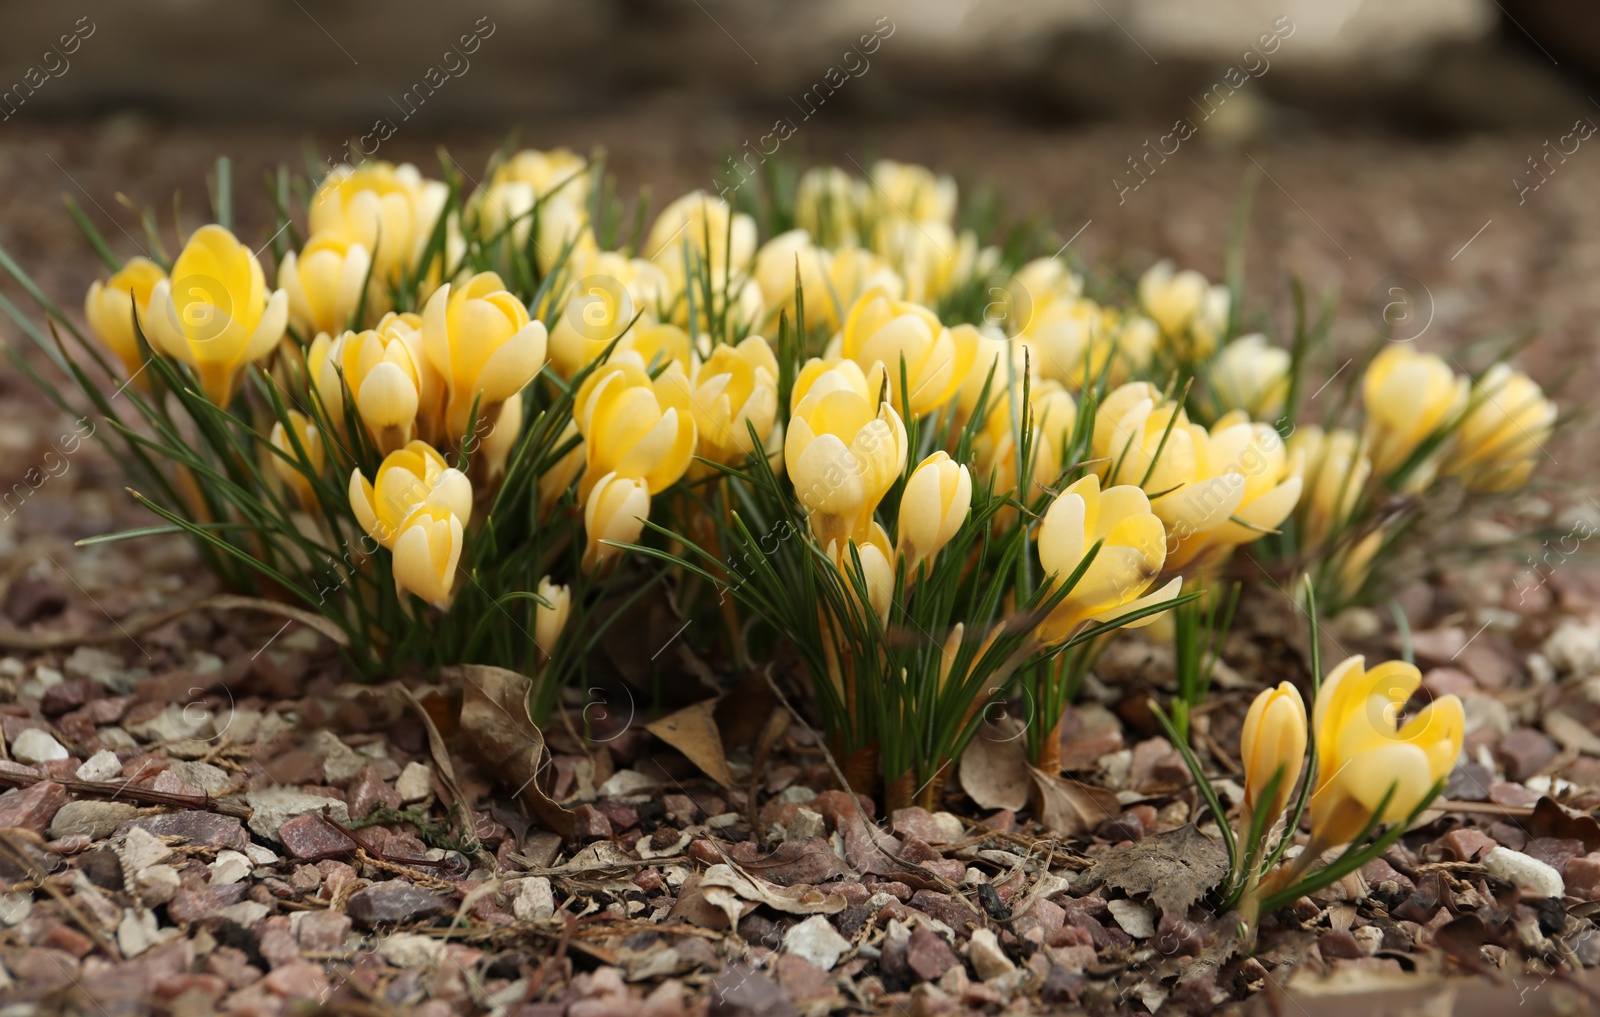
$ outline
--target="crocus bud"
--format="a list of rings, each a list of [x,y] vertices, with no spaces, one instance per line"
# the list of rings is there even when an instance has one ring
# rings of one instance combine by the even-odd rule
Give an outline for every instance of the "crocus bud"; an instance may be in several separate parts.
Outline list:
[[[884,384],[883,368],[877,365],[867,374],[851,360],[831,363],[813,359],[802,371],[793,391],[794,405],[785,441],[784,461],[798,497],[808,510],[816,537],[824,544],[863,534],[872,512],[904,468],[907,451],[907,437],[903,422],[890,403],[878,400]]]
[[[1167,569],[1178,569],[1198,560],[1205,551],[1208,563],[1231,549],[1274,531],[1288,517],[1299,500],[1303,484],[1299,461],[1287,456],[1284,442],[1270,425],[1252,422],[1237,410],[1221,418],[1208,433],[1194,424],[1189,426],[1196,453],[1196,472],[1192,481],[1156,500],[1155,511],[1162,519],[1169,536]]]
[[[1225,346],[1210,366],[1208,380],[1212,400],[1219,411],[1242,410],[1253,418],[1274,418],[1282,412],[1289,387],[1290,352],[1269,345],[1264,334],[1243,335]]]
[[[491,484],[496,483],[505,473],[509,458],[521,433],[524,409],[523,400],[518,396],[504,402],[492,422],[487,421],[480,423],[480,432],[487,430],[482,436],[479,446],[484,464],[484,478]]]
[[[948,225],[953,222],[958,198],[957,185],[952,177],[937,176],[927,167],[884,159],[875,163],[871,172],[871,196],[877,218],[900,219],[915,223]]]
[[[1180,345],[1187,343],[1190,326],[1205,313],[1210,295],[1210,286],[1202,274],[1192,270],[1176,271],[1171,261],[1160,261],[1145,272],[1137,285],[1143,312],[1152,319],[1169,340]]]
[[[818,316],[828,298],[831,253],[812,244],[810,235],[804,230],[796,229],[777,235],[761,247],[756,257],[754,274],[761,291],[767,314],[774,323],[780,312],[787,311],[790,320],[794,322],[796,313],[796,285],[797,271],[809,323],[824,320]]]
[[[395,542],[392,565],[397,591],[402,595],[410,591],[441,610],[449,608],[455,575],[464,543],[464,528],[461,518],[439,504],[430,503],[420,507],[406,519]]]
[[[1008,397],[1006,388],[993,388],[988,417],[973,446],[980,480],[987,480],[995,494],[1018,493],[1020,497],[1031,499],[1054,484],[1061,473],[1063,453],[1070,439],[1077,415],[1075,402],[1058,381],[1039,381],[1030,385],[1028,416],[1013,408],[1013,402],[1021,403],[1022,385],[1013,386]],[[1030,491],[1018,492],[1023,464],[1019,462],[1018,436],[1025,420],[1032,422]]]
[[[874,289],[883,291],[893,300],[903,299],[906,283],[887,259],[867,248],[859,247],[846,247],[830,252],[827,284],[820,294],[808,287],[805,292],[806,323],[809,330],[820,322],[829,332],[840,329],[847,314],[862,294]]]
[[[1277,688],[1263,690],[1253,701],[1244,722],[1241,737],[1241,757],[1245,769],[1244,807],[1247,818],[1261,805],[1268,783],[1281,772],[1273,799],[1265,804],[1269,826],[1281,814],[1300,776],[1307,743],[1307,717],[1303,701],[1297,689],[1290,682],[1282,682]]]
[[[756,449],[757,441],[750,436],[752,426],[758,439],[764,442],[776,423],[778,364],[765,338],[750,335],[736,346],[718,345],[694,374],[691,406],[698,431],[701,454],[704,458],[727,465],[737,464]]]
[[[757,247],[757,227],[749,215],[734,212],[727,202],[697,190],[681,197],[664,208],[651,228],[642,252],[664,270],[673,294],[681,293],[697,271],[709,271],[710,278],[719,280],[737,277],[749,269]]]
[[[548,150],[523,149],[517,152],[496,167],[492,182],[516,182],[528,184],[535,195],[540,197],[559,193],[582,206],[587,204],[590,179],[588,171],[589,160],[565,147]]]
[[[375,482],[369,482],[357,469],[352,472],[349,488],[351,507],[358,521],[372,538],[392,550],[406,521],[424,505],[431,505],[462,520],[470,519],[473,500],[471,484],[463,473],[447,466],[437,451],[420,441],[413,441],[404,448],[389,454],[380,465]]]
[[[866,369],[882,363],[889,381],[892,405],[902,410],[908,403],[912,416],[922,416],[950,401],[970,365],[958,362],[959,350],[950,333],[931,310],[910,302],[892,300],[884,292],[874,290],[862,295],[849,312],[842,331],[841,354]],[[902,371],[908,391],[903,399],[900,390]]]
[[[591,267],[577,283],[563,305],[549,335],[550,366],[564,379],[570,379],[580,370],[596,359],[632,325],[636,330],[643,323],[635,324],[639,305],[624,278]],[[627,270],[621,266],[612,266],[610,272],[622,273]]]
[[[445,417],[447,443],[459,442],[468,431],[474,404],[480,416],[488,416],[500,403],[523,390],[544,364],[547,338],[544,324],[531,320],[521,300],[505,290],[499,277],[490,271],[474,276],[458,288],[445,284],[428,300],[423,315],[423,340],[427,358],[444,379],[448,395]]]
[[[372,258],[374,275],[382,283],[397,281],[404,273],[411,271],[428,242],[448,197],[448,187],[442,182],[423,179],[415,166],[408,164],[398,166],[373,160],[356,167],[338,166],[321,182],[309,208],[309,224],[312,235],[332,232],[362,246]]]
[[[570,489],[583,471],[586,462],[585,447],[575,421],[569,420],[560,437],[553,445],[553,449],[562,449],[576,438],[576,444],[560,454],[554,463],[549,464],[539,476],[538,481],[540,518],[546,518],[562,495]]]
[[[853,247],[857,243],[870,198],[866,182],[856,178],[839,167],[812,167],[801,175],[796,189],[795,204],[795,222],[824,246],[831,248]]]
[[[1433,786],[1451,773],[1462,748],[1465,720],[1462,704],[1454,694],[1437,698],[1401,727],[1398,722],[1401,711],[1421,682],[1420,672],[1410,664],[1393,660],[1367,671],[1362,656],[1354,656],[1339,664],[1323,682],[1313,710],[1319,767],[1309,806],[1313,844],[1324,848],[1352,841],[1374,816],[1380,823],[1402,820],[1419,806]],[[1378,807],[1392,787],[1395,791],[1380,814]]]
[[[1348,522],[1372,471],[1372,464],[1363,452],[1361,439],[1351,431],[1339,429],[1324,433],[1320,428],[1309,426],[1298,429],[1288,443],[1288,453],[1304,465],[1304,489],[1295,514],[1300,526],[1300,544],[1308,548],[1319,547],[1339,533]]]
[[[271,460],[274,470],[296,497],[302,508],[308,512],[317,510],[318,503],[312,482],[299,467],[307,465],[313,474],[320,474],[325,464],[326,456],[320,431],[314,423],[297,411],[289,410],[286,415],[293,430],[293,438],[282,422],[275,423],[270,433],[270,442],[283,456],[273,455]],[[294,447],[294,439],[298,440],[305,457]]]
[[[302,337],[309,338],[321,333],[336,335],[352,327],[368,280],[371,256],[362,244],[338,233],[324,233],[312,237],[300,253],[289,252],[280,266],[277,280],[289,300],[289,323]],[[369,296],[377,296],[383,290],[381,285],[368,288]]]
[[[1039,625],[1034,638],[1044,646],[1064,642],[1079,624],[1088,621],[1109,621],[1150,604],[1169,600],[1177,595],[1181,580],[1176,579],[1151,595],[1142,596],[1160,573],[1166,554],[1166,535],[1143,490],[1127,484],[1101,490],[1098,478],[1091,473],[1071,485],[1051,503],[1038,530],[1038,549],[1042,570],[1060,584],[1070,577],[1096,542],[1102,543],[1097,555],[1074,587]]]
[[[309,359],[319,398],[333,421],[343,422],[343,395],[346,388],[353,395],[356,412],[384,455],[406,445],[412,439],[425,383],[424,374],[432,369],[415,361],[416,347],[387,331],[369,330],[357,333],[347,332],[329,344],[322,335],[313,344]]]
[[[571,609],[571,593],[567,586],[554,583],[548,575],[539,581],[537,593],[544,602],[537,605],[535,612],[535,641],[543,660],[552,656],[559,638],[567,622]]]
[[[1473,491],[1500,492],[1511,490],[1525,482],[1550,435],[1557,417],[1557,407],[1528,376],[1512,369],[1503,363],[1497,363],[1484,374],[1472,391],[1467,412],[1456,431],[1442,471],[1447,475],[1460,477],[1464,486]]]
[[[586,571],[594,572],[621,553],[621,549],[601,542],[636,543],[642,533],[650,508],[650,492],[644,480],[621,476],[613,472],[600,477],[588,493],[584,508],[584,517],[587,542],[583,565]]]
[[[134,316],[136,311],[141,326],[146,332],[147,341],[154,343],[149,337],[151,296],[156,285],[167,278],[165,274],[153,261],[143,257],[136,257],[129,260],[103,284],[98,281],[92,283],[85,301],[85,316],[92,331],[123,363],[130,378],[135,377],[144,366],[135,331]]]
[[[585,484],[611,473],[644,481],[651,493],[659,493],[680,479],[687,470],[696,446],[697,432],[686,379],[675,364],[655,379],[650,378],[637,352],[623,351],[589,375],[575,397],[573,415],[584,438],[587,461]]]
[[[268,292],[262,267],[252,251],[221,226],[207,224],[194,233],[174,264],[170,280],[159,280],[152,287],[147,329],[155,347],[195,369],[206,397],[220,407],[231,401],[238,376],[247,366],[271,354],[286,330],[289,300],[283,290]]]
[[[846,589],[858,607],[875,615],[881,624],[887,623],[894,590],[895,576],[891,546],[886,533],[877,522],[869,522],[864,540],[833,540],[826,545],[825,552],[844,577]],[[865,587],[867,596],[864,602],[859,598],[856,586],[857,573],[851,551],[852,546],[860,560],[859,579]]]
[[[1457,376],[1442,357],[1417,352],[1405,346],[1391,345],[1377,355],[1369,366],[1362,382],[1367,424],[1368,455],[1376,472],[1384,476],[1399,468],[1427,437],[1446,424],[1467,404],[1468,380]]]
[[[1166,399],[1155,387],[1143,381],[1123,385],[1108,394],[1097,410],[1093,438],[1093,450],[1107,484],[1135,484],[1154,495],[1172,491],[1194,479],[1196,464],[1195,440],[1182,407]]]
[[[900,502],[898,522],[898,553],[906,559],[907,576],[915,576],[923,560],[931,560],[957,533],[970,511],[971,479],[967,466],[954,462],[944,451],[936,451],[927,457],[912,473],[905,486]]]

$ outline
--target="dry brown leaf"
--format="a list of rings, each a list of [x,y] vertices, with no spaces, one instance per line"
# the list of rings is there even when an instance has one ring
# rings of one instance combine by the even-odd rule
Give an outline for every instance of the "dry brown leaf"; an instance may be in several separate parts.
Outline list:
[[[1600,737],[1581,722],[1559,710],[1550,710],[1543,717],[1541,722],[1545,732],[1563,748],[1588,755],[1600,757]]]
[[[1033,785],[1026,753],[1024,730],[1019,719],[1002,717],[980,727],[961,757],[958,774],[963,790],[979,806],[986,809],[1021,809],[1027,804]]]
[[[1042,825],[1060,835],[1069,836],[1080,834],[1119,814],[1121,807],[1115,793],[1067,778],[1053,775],[1029,765],[1028,772],[1034,786],[1037,817]]]
[[[714,698],[692,705],[646,725],[648,731],[680,752],[705,773],[724,787],[733,787],[733,778],[727,764],[723,742],[714,717],[718,699]]]
[[[1163,913],[1181,916],[1223,878],[1227,870],[1227,858],[1221,846],[1201,833],[1191,824],[1167,833],[1150,836],[1142,840],[1113,848],[1100,858],[1082,877],[1082,885],[1091,886],[1101,883],[1130,893],[1145,894]]]
[[[446,742],[425,705],[410,689],[397,683],[392,686],[410,706],[423,722],[429,740],[430,752],[435,764],[436,772],[452,800],[449,804],[458,804],[464,812],[471,813],[473,803],[459,786]]]
[[[784,887],[766,883],[726,863],[718,863],[710,866],[701,878],[700,886],[708,901],[714,902],[710,891],[715,888],[725,889],[743,900],[762,904],[784,913],[801,915],[838,913],[847,906],[847,899],[841,894],[825,892],[809,884],[800,884]]]
[[[463,749],[478,758],[504,784],[511,787],[545,824],[566,838],[572,836],[576,818],[549,796],[548,790],[553,771],[543,735],[527,713],[527,698],[531,683],[528,678],[506,669],[480,665],[460,665],[442,670],[444,679],[459,683],[464,690],[459,736]]]

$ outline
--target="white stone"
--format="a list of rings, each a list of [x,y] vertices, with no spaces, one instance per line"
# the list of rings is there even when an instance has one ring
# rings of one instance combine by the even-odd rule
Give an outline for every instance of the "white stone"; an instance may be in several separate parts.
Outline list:
[[[173,761],[169,767],[179,778],[192,787],[208,795],[215,797],[224,795],[233,790],[235,780],[227,771],[211,764],[189,761]]]
[[[315,733],[307,744],[307,750],[322,758],[327,782],[336,786],[353,779],[369,762],[360,756],[332,731],[323,730]]]
[[[129,732],[149,742],[164,743],[193,739],[204,739],[213,737],[216,733],[212,714],[194,703],[185,704],[169,703],[166,708],[149,719],[125,725]]]
[[[125,683],[118,680],[123,678],[127,669],[121,657],[108,651],[92,647],[80,646],[64,662],[63,667],[68,675],[88,679],[107,688],[118,688]]]
[[[18,893],[0,894],[0,925],[7,926],[13,926],[19,924],[27,918],[31,912],[33,901],[30,893]]]
[[[26,666],[21,658],[13,656],[0,657],[0,676],[11,678],[20,678],[26,673]],[[59,673],[57,673],[57,680],[61,679]]]
[[[825,970],[831,970],[850,947],[850,942],[839,933],[823,915],[816,914],[792,927],[784,937],[784,951],[796,955]]]
[[[118,856],[122,863],[125,875],[131,878],[145,868],[165,862],[172,856],[172,852],[166,843],[143,828],[135,826],[130,829],[117,850]]]
[[[103,748],[110,750],[130,749],[135,750],[140,748],[139,742],[127,731],[119,726],[112,725],[99,728],[97,734]]]
[[[77,768],[76,775],[78,779],[88,781],[106,781],[122,775],[122,764],[118,756],[111,751],[102,748]]]
[[[1352,935],[1368,955],[1374,955],[1381,946],[1383,938],[1383,931],[1376,925],[1367,925],[1353,930]]]
[[[36,728],[31,728],[22,732],[11,742],[11,756],[18,762],[31,765],[68,758],[68,752],[58,741],[47,732]]]
[[[140,900],[148,906],[156,906],[168,903],[177,893],[181,887],[181,879],[176,869],[166,864],[158,864],[140,870],[136,875],[135,884]]]
[[[1108,902],[1108,907],[1117,923],[1129,936],[1138,939],[1150,938],[1155,932],[1154,917],[1146,906],[1129,899],[1118,899]]]
[[[225,850],[220,852],[210,866],[210,877],[209,881],[211,885],[222,885],[236,883],[248,876],[254,865],[248,856],[238,851]]]
[[[85,835],[94,840],[100,840],[111,835],[121,823],[138,815],[138,809],[130,803],[84,799],[67,802],[52,818],[49,828],[50,836],[57,839],[74,835]]]
[[[983,928],[973,931],[968,946],[968,958],[979,978],[985,981],[1010,975],[1015,969],[1015,965],[1002,951],[995,933],[991,929]]]
[[[657,787],[657,782],[637,771],[629,769],[623,769],[616,772],[602,784],[598,790],[599,796],[603,798],[623,797],[646,793]]]
[[[794,814],[785,826],[784,841],[806,841],[826,836],[826,826],[824,818],[816,812],[801,806]]]
[[[947,844],[959,841],[965,837],[966,833],[964,824],[960,817],[946,811],[940,811],[932,813],[932,818],[944,838],[943,842]]]
[[[231,922],[247,929],[271,913],[271,909],[268,905],[252,900],[246,900],[214,910],[208,916]]]
[[[546,877],[537,876],[523,878],[518,881],[516,894],[512,901],[513,916],[522,921],[539,921],[551,918],[554,914],[556,905],[550,880]]]
[[[305,814],[326,814],[342,824],[348,824],[350,820],[346,803],[340,800],[277,788],[269,788],[249,792],[245,800],[253,811],[248,823],[251,831],[276,842],[279,828],[289,820]]]
[[[1600,624],[1590,621],[1581,621],[1575,618],[1567,618],[1561,622],[1556,631],[1549,636],[1542,647],[1543,654],[1556,669],[1565,673],[1584,676],[1600,671]]]
[[[814,790],[804,785],[794,784],[784,789],[777,797],[777,801],[784,804],[807,804],[815,800],[818,796]]]
[[[395,933],[381,940],[378,949],[381,956],[397,968],[427,970],[437,965],[444,955],[445,943],[440,939],[413,933]]]
[[[1481,860],[1485,870],[1491,875],[1518,888],[1524,896],[1534,899],[1560,898],[1564,892],[1564,882],[1559,872],[1553,867],[1528,855],[1498,845]]]
[[[164,938],[154,913],[148,909],[136,910],[129,908],[123,910],[123,916],[117,927],[116,933],[119,948],[124,956],[130,958],[141,954]],[[171,929],[171,934],[178,934],[178,929]]]
[[[279,856],[274,852],[264,846],[253,843],[245,845],[244,853],[255,866],[266,866],[275,865],[279,860]]]
[[[396,790],[402,802],[407,804],[425,801],[432,793],[432,769],[425,764],[413,762],[404,767],[396,781]]]

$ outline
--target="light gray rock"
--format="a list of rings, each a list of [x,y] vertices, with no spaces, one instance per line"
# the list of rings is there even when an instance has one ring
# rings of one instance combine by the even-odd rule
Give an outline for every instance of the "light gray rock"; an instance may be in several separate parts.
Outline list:
[[[1155,925],[1153,916],[1147,906],[1128,899],[1119,899],[1108,902],[1108,907],[1117,923],[1127,934],[1135,939],[1147,939],[1155,934]]]
[[[1537,899],[1560,898],[1565,890],[1563,878],[1555,868],[1544,862],[1522,853],[1498,845],[1481,860],[1485,870],[1491,875],[1518,888],[1524,896]]]
[[[803,842],[825,836],[827,831],[824,818],[816,812],[801,806],[793,815],[785,827],[785,841]]]
[[[792,927],[784,937],[784,951],[796,955],[825,970],[831,970],[850,947],[850,942],[841,935],[822,914],[812,916]]]
[[[1005,954],[1001,948],[996,935],[992,930],[984,928],[973,931],[968,944],[968,959],[979,978],[986,981],[1011,975],[1015,970],[1015,965]]]
[[[556,905],[550,880],[546,877],[528,877],[518,880],[516,896],[512,900],[512,912],[519,921],[537,921],[552,918]]]
[[[424,801],[432,794],[432,769],[425,764],[414,762],[406,765],[397,779],[395,786],[402,802],[408,804]]]
[[[46,762],[67,759],[69,754],[65,747],[46,731],[35,728],[30,728],[20,733],[11,743],[11,755],[16,761],[29,765],[34,765]]]
[[[223,795],[231,791],[234,785],[234,779],[224,770],[211,764],[189,761],[176,761],[170,764],[170,769],[188,785],[204,793],[214,797]]]
[[[121,776],[122,764],[118,756],[111,751],[102,748],[77,768],[76,775],[78,779],[88,781],[106,781]]]
[[[80,834],[96,840],[110,836],[121,823],[138,815],[138,808],[125,802],[86,800],[69,801],[54,815],[49,830],[50,836],[55,839]]]
[[[277,788],[250,791],[245,800],[253,811],[247,824],[254,833],[278,843],[278,831],[286,821],[302,815],[325,813],[342,824],[348,824],[350,820],[347,804],[339,800]]]
[[[222,885],[235,883],[248,876],[254,866],[249,857],[240,852],[229,850],[220,851],[210,865],[210,885]]]

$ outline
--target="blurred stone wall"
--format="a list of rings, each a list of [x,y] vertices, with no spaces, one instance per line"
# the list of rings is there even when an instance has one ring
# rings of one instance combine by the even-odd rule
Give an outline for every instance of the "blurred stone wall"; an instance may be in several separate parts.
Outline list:
[[[415,123],[481,125],[684,97],[786,109],[807,92],[867,114],[980,102],[1026,115],[1065,119],[1166,115],[1240,66],[1248,88],[1296,105],[1358,115],[1398,103],[1426,118],[1493,126],[1534,110],[1556,123],[1564,114],[1553,69],[1481,56],[1501,17],[1494,0],[795,0],[217,0],[83,0],[75,5],[9,2],[2,4],[8,46],[0,65],[0,117],[90,114],[133,108],[163,116],[324,125],[358,132],[378,116],[409,118]],[[1258,53],[1263,35],[1289,24],[1293,31],[1270,56]],[[1458,71],[1462,51],[1475,54],[1469,74]]]

